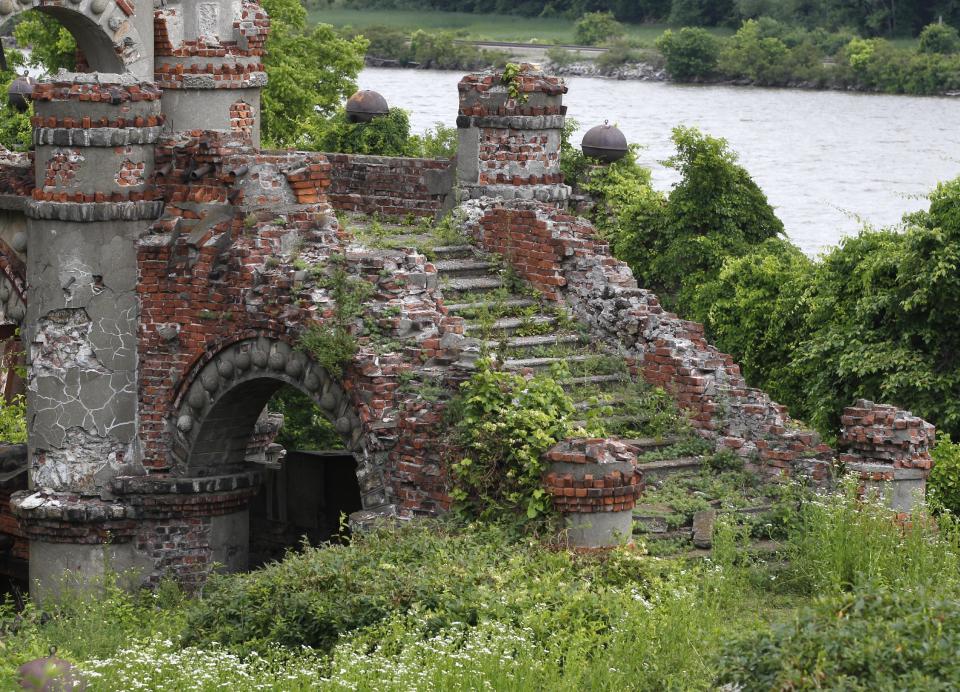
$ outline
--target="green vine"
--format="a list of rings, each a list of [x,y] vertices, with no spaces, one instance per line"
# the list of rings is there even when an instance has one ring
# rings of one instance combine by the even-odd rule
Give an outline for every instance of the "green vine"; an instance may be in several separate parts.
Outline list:
[[[520,103],[525,103],[528,98],[528,94],[522,91],[521,72],[521,68],[519,64],[515,63],[507,63],[504,68],[501,77],[501,83],[506,85],[509,97]]]
[[[551,504],[541,481],[546,466],[542,456],[549,448],[572,434],[573,403],[553,376],[542,374],[527,379],[520,375],[494,370],[489,360],[481,359],[473,376],[462,385],[458,398],[450,404],[455,440],[464,456],[451,465],[454,487],[451,493],[458,511],[465,515],[490,520],[516,519],[520,524],[545,517],[551,511]]]

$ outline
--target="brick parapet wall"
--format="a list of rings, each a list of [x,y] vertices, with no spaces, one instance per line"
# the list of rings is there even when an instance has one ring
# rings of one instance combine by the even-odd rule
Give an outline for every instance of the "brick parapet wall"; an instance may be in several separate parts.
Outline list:
[[[454,162],[446,159],[430,159],[327,153],[326,157],[331,165],[331,183],[326,192],[330,204],[337,210],[375,214],[385,217],[434,217],[452,201],[454,171]]]

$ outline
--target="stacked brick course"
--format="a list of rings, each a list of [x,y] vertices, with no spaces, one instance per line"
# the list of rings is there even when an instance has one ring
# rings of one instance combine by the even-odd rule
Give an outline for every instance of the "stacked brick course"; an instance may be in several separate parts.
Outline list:
[[[599,470],[591,473],[585,472],[581,474],[552,470],[545,475],[544,482],[556,508],[563,514],[576,513],[585,514],[603,512],[619,512],[632,510],[643,489],[641,473],[636,468],[636,455],[623,443],[610,439],[574,438],[557,444],[545,453],[544,459],[552,464],[574,464]],[[607,472],[602,468],[626,464],[631,470],[625,473],[618,469]]]
[[[453,186],[453,162],[441,159],[427,159],[341,154],[334,153],[326,155],[331,164],[331,184],[327,196],[332,206],[339,210],[391,217],[434,217],[452,202]]]

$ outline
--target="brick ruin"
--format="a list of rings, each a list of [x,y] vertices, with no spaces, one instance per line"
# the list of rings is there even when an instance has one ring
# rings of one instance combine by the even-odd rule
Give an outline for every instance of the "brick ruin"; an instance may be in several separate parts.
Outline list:
[[[0,448],[0,559],[29,559],[30,579],[51,585],[65,568],[85,577],[102,571],[106,556],[114,568],[137,568],[147,583],[171,574],[186,585],[200,585],[215,564],[240,570],[248,567],[250,505],[278,457],[264,405],[287,385],[307,394],[330,421],[355,461],[360,508],[350,516],[356,526],[380,516],[434,515],[448,509],[442,418],[445,398],[420,396],[423,386],[451,392],[469,373],[478,350],[439,279],[439,265],[414,248],[367,249],[339,225],[335,212],[434,218],[455,208],[475,247],[501,256],[547,300],[566,307],[596,341],[625,362],[631,376],[671,391],[701,435],[741,455],[760,471],[829,482],[835,454],[762,392],[748,387],[732,359],[707,343],[701,326],[662,310],[655,295],[641,288],[588,222],[570,213],[558,161],[566,85],[527,66],[515,81],[513,98],[497,73],[470,75],[461,81],[457,162],[308,152],[265,152],[259,147],[262,58],[270,21],[257,2],[148,3],[144,0],[61,2],[20,2],[15,11],[48,11],[76,34],[88,72],[59,73],[35,87],[34,151],[0,160],[0,322],[21,329],[27,364],[28,445]],[[628,515],[642,485],[630,468],[637,452],[619,440],[570,440],[551,450],[548,460],[561,466],[545,479],[549,491],[569,512]],[[844,418],[845,462],[867,481],[887,480],[922,487],[933,429],[906,413],[860,401]],[[336,267],[369,287],[358,351],[341,373],[329,371],[297,344],[304,331],[334,324],[336,309],[325,271]]]

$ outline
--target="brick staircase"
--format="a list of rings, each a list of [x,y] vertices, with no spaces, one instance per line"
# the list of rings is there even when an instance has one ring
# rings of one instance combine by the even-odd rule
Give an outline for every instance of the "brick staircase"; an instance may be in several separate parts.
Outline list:
[[[450,313],[464,318],[466,336],[475,339],[474,349],[496,358],[505,370],[523,373],[552,372],[575,402],[578,426],[602,423],[606,434],[629,444],[640,457],[640,469],[656,484],[670,476],[700,472],[700,459],[689,452],[708,449],[676,410],[670,398],[631,378],[627,361],[608,346],[591,339],[585,328],[571,317],[564,306],[544,299],[496,256],[484,252],[453,229],[429,226],[426,222],[397,223],[359,215],[341,217],[341,224],[364,245],[385,248],[413,247],[424,253],[436,267],[445,304]],[[647,527],[640,521],[637,531],[646,532]]]

